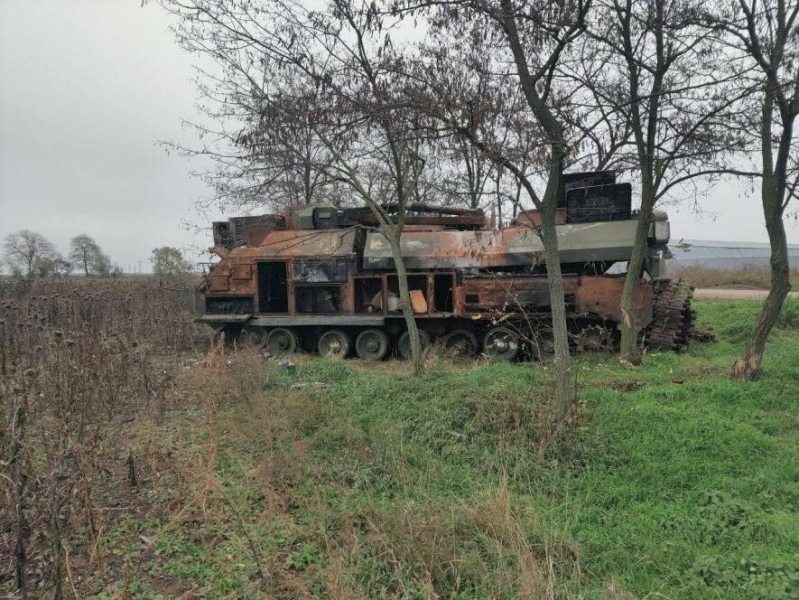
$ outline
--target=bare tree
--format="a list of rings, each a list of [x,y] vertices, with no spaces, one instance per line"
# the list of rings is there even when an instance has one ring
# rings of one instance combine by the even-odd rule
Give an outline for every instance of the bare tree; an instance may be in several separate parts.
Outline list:
[[[13,274],[29,281],[36,272],[37,264],[44,260],[53,260],[60,258],[54,245],[46,238],[40,234],[26,229],[8,235],[5,239],[3,246],[4,252],[4,261]]]
[[[656,203],[667,196],[684,190],[685,185],[736,172],[726,161],[729,157],[746,149],[746,138],[727,126],[749,91],[740,82],[736,69],[727,68],[721,49],[709,33],[696,22],[696,16],[704,3],[700,0],[599,0],[590,22],[588,43],[579,49],[582,64],[588,62],[602,69],[584,69],[576,74],[594,102],[598,116],[611,151],[599,152],[600,162],[611,153],[622,168],[630,169],[639,179],[641,201],[633,251],[629,261],[622,298],[621,357],[636,365],[640,362],[639,327],[635,317],[635,298],[644,267],[647,239]],[[628,129],[629,136],[611,135],[620,128],[609,125],[609,120],[620,118]],[[595,148],[602,148],[602,142],[591,132]]]
[[[258,5],[238,7],[234,2],[185,2],[166,0],[160,4],[181,18],[173,29],[179,44],[189,52],[204,55],[213,67],[198,70],[196,82],[202,101],[198,106],[204,117],[198,121],[185,123],[197,134],[197,142],[191,146],[165,141],[167,147],[187,156],[201,156],[211,159],[213,167],[197,174],[215,193],[211,203],[244,211],[307,205],[324,201],[336,204],[346,203],[348,197],[343,188],[328,176],[327,169],[332,159],[327,147],[316,133],[322,127],[320,116],[329,110],[330,102],[317,82],[297,77],[295,71],[274,60],[262,60],[261,47],[246,43],[246,35],[241,46],[232,45],[237,34],[258,35]],[[223,39],[215,39],[208,33],[217,30]],[[226,17],[215,21],[214,16]]]
[[[431,168],[426,165],[425,172],[425,180],[430,180],[431,188],[437,203],[452,206],[465,206],[471,208],[481,208],[485,202],[485,188],[491,176],[493,168],[490,161],[465,140],[453,137],[441,140],[440,151],[436,156],[435,165]]]
[[[762,176],[760,194],[771,249],[771,287],[742,356],[733,364],[732,374],[735,379],[746,380],[759,378],[767,340],[791,287],[784,218],[799,183],[796,172],[797,152],[794,128],[799,109],[799,2],[788,0],[737,0],[733,2],[718,1],[704,14],[707,24],[727,43],[727,51],[734,60],[744,60],[747,68],[753,68],[752,77],[757,86],[756,102],[749,121],[754,123],[760,152]]]
[[[330,181],[345,185],[353,196],[373,212],[378,228],[390,244],[399,283],[399,300],[410,337],[415,371],[422,370],[423,357],[411,303],[400,243],[407,204],[416,197],[424,167],[420,122],[405,110],[397,91],[396,73],[404,57],[392,41],[387,26],[373,4],[334,0],[316,10],[288,0],[247,4],[229,0],[163,0],[162,4],[181,19],[177,33],[180,43],[189,48],[208,53],[248,84],[240,89],[242,112],[235,117],[259,123],[245,139],[248,146],[258,149],[267,138],[272,147],[285,151],[289,142],[273,135],[273,131],[287,131],[305,127],[324,148],[323,158],[316,154],[312,164]],[[312,113],[298,114],[297,107],[305,106],[311,93],[318,100]],[[227,124],[230,116],[222,112],[215,117]],[[259,126],[267,110],[270,127]],[[277,92],[265,89],[264,82],[280,87]]]
[[[555,384],[553,411],[558,418],[564,418],[574,402],[574,390],[568,339],[564,291],[555,221],[557,204],[563,188],[563,169],[570,152],[570,134],[563,113],[569,104],[568,95],[559,86],[558,71],[567,48],[583,35],[592,0],[578,2],[562,1],[471,0],[459,2],[436,2],[407,0],[398,3],[393,10],[425,13],[442,37],[437,41],[434,55],[440,66],[438,73],[447,74],[446,59],[450,47],[462,50],[482,45],[490,51],[481,58],[488,61],[481,67],[479,52],[471,52],[470,71],[460,77],[450,71],[447,82],[436,87],[442,97],[438,114],[449,112],[442,120],[454,131],[468,140],[493,160],[497,167],[513,175],[542,216],[542,225],[535,230],[542,240],[551,297]],[[526,172],[519,160],[521,153],[505,151],[511,146],[492,136],[487,139],[480,128],[485,104],[479,106],[475,99],[454,96],[452,84],[461,81],[460,90],[472,88],[479,75],[487,77],[496,85],[495,101],[508,104],[516,94],[522,99],[524,110],[520,118],[526,119],[540,142],[537,150],[524,163],[533,172]],[[542,195],[536,191],[536,185],[544,186]]]

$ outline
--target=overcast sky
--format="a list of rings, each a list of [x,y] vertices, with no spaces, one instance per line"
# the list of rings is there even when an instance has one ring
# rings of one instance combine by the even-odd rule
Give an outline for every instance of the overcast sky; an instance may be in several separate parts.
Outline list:
[[[139,0],[0,0],[0,238],[23,227],[35,230],[50,238],[66,254],[70,237],[82,232],[91,235],[123,269],[148,269],[150,250],[161,245],[179,246],[198,259],[195,249],[208,246],[209,236],[187,230],[181,223],[209,224],[194,208],[196,201],[210,193],[190,172],[203,166],[164,152],[156,141],[168,139],[191,143],[192,133],[181,128],[181,118],[196,118],[191,58],[177,47],[168,31],[169,17],[153,3],[142,8]],[[766,242],[767,237],[757,195],[747,188],[727,185],[713,189],[704,203],[706,214],[697,217],[689,201],[682,207],[669,207],[673,238]],[[792,221],[788,225],[789,242],[799,244],[799,225]]]
[[[0,0],[0,237],[24,227],[43,233],[67,253],[69,239],[80,232],[90,234],[123,269],[149,267],[150,251],[156,246],[208,247],[208,238],[182,228],[183,220],[203,224],[194,209],[196,199],[209,195],[203,184],[189,175],[200,164],[165,152],[156,142],[163,139],[192,140],[192,132],[182,130],[181,119],[195,116],[195,94],[190,57],[173,43],[167,15],[156,5],[141,6],[139,0]]]

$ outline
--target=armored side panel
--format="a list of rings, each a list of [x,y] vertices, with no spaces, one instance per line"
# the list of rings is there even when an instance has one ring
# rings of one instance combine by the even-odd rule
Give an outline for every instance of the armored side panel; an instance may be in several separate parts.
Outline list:
[[[247,238],[250,231],[258,231],[267,232],[283,226],[284,222],[282,216],[271,214],[248,217],[235,217],[223,222],[213,222],[213,237],[215,245],[229,251],[235,248],[249,244],[252,245],[252,240]]]
[[[412,269],[434,269],[457,268],[472,269],[532,266],[544,262],[543,244],[534,231],[525,227],[512,227],[497,231],[405,231],[400,242],[406,267]],[[557,227],[559,254],[563,263],[614,262],[628,260],[631,253],[637,224],[636,220],[561,225]],[[367,237],[363,255],[364,270],[384,270],[393,269],[393,260],[389,243],[380,232],[369,232]]]
[[[562,208],[566,208],[568,191],[577,188],[584,188],[594,186],[602,186],[611,185],[616,183],[616,176],[614,171],[593,171],[589,172],[565,173],[563,176],[563,189],[561,192],[558,203],[558,207]]]
[[[631,216],[631,187],[629,183],[570,189],[566,193],[566,209],[567,223],[571,224],[629,220]]]
[[[278,230],[270,232],[262,241],[260,245],[242,250],[243,254],[255,258],[284,258],[305,257],[309,258],[320,257],[349,256],[354,254],[357,231],[353,229],[345,230]]]
[[[205,300],[201,320],[211,322],[219,321],[218,315],[287,314],[297,311],[323,313],[337,307],[346,295],[340,290],[357,264],[356,244],[361,234],[355,229],[337,230],[273,230],[265,234],[258,246],[237,247],[230,251],[205,282]]]

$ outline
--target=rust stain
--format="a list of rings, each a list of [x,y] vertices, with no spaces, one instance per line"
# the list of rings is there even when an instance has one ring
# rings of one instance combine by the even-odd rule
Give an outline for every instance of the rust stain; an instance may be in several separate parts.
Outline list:
[[[511,225],[526,226],[540,226],[542,223],[542,216],[539,210],[527,210],[525,211],[521,211],[511,223]],[[567,214],[566,209],[556,209],[555,216],[555,225],[563,225],[567,223]]]
[[[622,321],[621,300],[624,283],[624,276],[583,276],[576,291],[576,312],[584,314],[595,314],[605,319],[618,322]],[[639,285],[634,298],[634,308],[636,312],[636,319],[639,327],[646,327],[652,320],[652,308],[654,297],[654,293],[651,282],[642,280]]]

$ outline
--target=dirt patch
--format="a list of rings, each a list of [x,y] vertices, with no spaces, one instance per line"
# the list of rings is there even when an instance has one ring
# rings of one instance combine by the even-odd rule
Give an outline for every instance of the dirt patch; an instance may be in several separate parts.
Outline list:
[[[738,288],[705,288],[695,290],[693,297],[698,300],[754,300],[765,299],[768,294],[768,290],[745,288],[740,287]],[[799,298],[799,292],[791,292],[789,296],[795,298]]]

